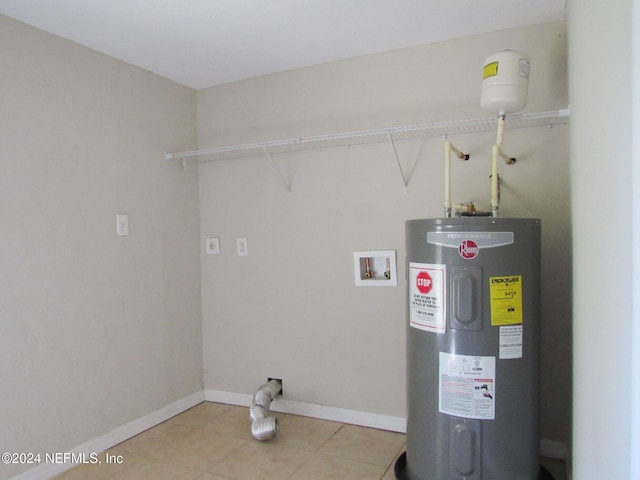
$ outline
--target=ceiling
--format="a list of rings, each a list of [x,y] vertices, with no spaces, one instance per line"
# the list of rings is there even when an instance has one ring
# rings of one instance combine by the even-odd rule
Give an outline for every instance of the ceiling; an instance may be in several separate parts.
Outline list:
[[[0,0],[0,13],[188,86],[199,89],[272,73],[401,48],[434,43],[460,37],[517,27],[566,20],[566,0]]]

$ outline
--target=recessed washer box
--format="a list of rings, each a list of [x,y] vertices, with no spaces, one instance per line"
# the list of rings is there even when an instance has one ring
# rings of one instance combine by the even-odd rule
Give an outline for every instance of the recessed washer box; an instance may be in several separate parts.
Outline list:
[[[397,286],[396,259],[396,252],[393,250],[385,250],[383,251],[358,251],[354,252],[354,277],[356,286]]]

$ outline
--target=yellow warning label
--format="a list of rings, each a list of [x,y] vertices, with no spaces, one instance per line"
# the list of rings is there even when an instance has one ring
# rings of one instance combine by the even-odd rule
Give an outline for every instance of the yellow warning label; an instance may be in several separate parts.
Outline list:
[[[483,75],[483,80],[490,77],[495,76],[498,74],[498,63],[500,63],[496,61],[487,64],[484,66]]]
[[[518,324],[523,323],[522,304],[522,276],[503,276],[501,277],[490,277],[490,297],[491,319],[491,325],[496,326]]]

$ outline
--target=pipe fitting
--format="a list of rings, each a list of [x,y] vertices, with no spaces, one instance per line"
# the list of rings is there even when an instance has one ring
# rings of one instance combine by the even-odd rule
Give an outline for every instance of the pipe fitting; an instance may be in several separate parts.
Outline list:
[[[259,387],[254,396],[250,405],[249,411],[252,422],[251,431],[254,439],[263,441],[279,435],[280,431],[279,423],[276,417],[269,417],[269,406],[274,397],[281,392],[282,386],[281,382],[277,380],[271,380]]]

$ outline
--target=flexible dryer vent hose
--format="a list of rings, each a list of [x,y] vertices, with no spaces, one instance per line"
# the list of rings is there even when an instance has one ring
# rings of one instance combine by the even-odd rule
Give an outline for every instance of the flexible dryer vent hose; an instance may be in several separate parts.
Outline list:
[[[281,382],[277,380],[271,380],[265,384],[261,385],[254,395],[250,407],[250,417],[252,421],[251,429],[252,435],[256,440],[267,440],[280,434],[280,428],[277,418],[273,416],[269,417],[269,406],[274,397],[280,393],[282,386]]]

